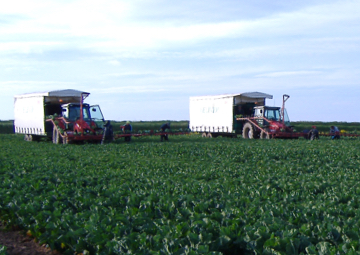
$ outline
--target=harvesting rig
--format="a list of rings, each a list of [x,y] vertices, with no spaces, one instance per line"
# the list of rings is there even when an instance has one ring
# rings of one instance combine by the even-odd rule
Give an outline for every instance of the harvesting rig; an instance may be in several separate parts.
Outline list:
[[[65,90],[59,90],[40,93],[33,93],[18,95],[14,96],[14,121],[15,133],[24,134],[24,140],[29,141],[39,141],[42,136],[57,144],[62,143],[64,144],[83,141],[92,142],[101,142],[105,140],[111,141],[122,138],[131,136],[136,137],[154,135],[181,135],[190,133],[186,131],[172,132],[157,132],[152,130],[146,133],[137,134],[129,133],[113,134],[112,130],[108,134],[109,129],[106,123],[99,105],[90,105],[83,102],[91,93],[70,89]],[[108,135],[111,137],[109,140]]]
[[[283,108],[266,106],[265,99],[273,99],[273,96],[262,92],[247,92],[238,94],[228,94],[212,96],[206,96],[190,97],[190,119],[189,128],[193,131],[202,133],[202,137],[213,137],[222,136],[235,137],[240,134],[244,139],[269,138],[297,138],[304,135],[299,133],[295,133],[290,125],[289,119],[285,109],[285,103],[289,96],[283,94]]]
[[[202,133],[203,137],[211,137],[224,136],[235,137],[239,135],[246,139],[262,139],[279,138],[296,139],[300,137],[307,138],[308,133],[296,133],[290,123],[285,107],[285,102],[289,99],[289,95],[283,95],[282,107],[266,106],[265,100],[274,96],[260,92],[247,92],[247,93],[210,96],[190,97],[190,115],[189,130],[176,132],[158,132],[153,130],[143,133],[129,133],[111,134],[111,140],[127,137],[178,135],[189,134],[189,131]],[[105,121],[99,105],[90,105],[83,102],[91,93],[70,89],[37,93],[23,94],[14,96],[14,123],[15,133],[24,134],[24,141],[38,141],[42,137],[46,137],[54,143],[70,143],[78,141],[98,142],[105,141],[109,130]],[[348,134],[341,134],[341,136],[355,136]]]
[[[258,138],[262,139],[279,138],[283,138],[296,139],[300,137],[304,137],[307,135],[303,133],[298,133],[294,132],[293,128],[290,123],[285,107],[285,102],[289,99],[289,95],[284,94],[282,107],[260,106],[255,106],[253,109],[253,115],[249,116],[236,115],[236,120],[243,123],[242,137],[246,139],[254,139]]]
[[[70,143],[74,141],[87,141],[100,142],[103,138],[103,126],[105,121],[99,106],[86,104],[84,100],[88,97],[90,93],[71,89],[61,90],[40,93],[33,93],[14,96],[15,121],[14,119],[15,133],[25,134],[24,140],[29,141],[34,141],[38,140],[42,137],[46,137],[50,139],[55,143]]]

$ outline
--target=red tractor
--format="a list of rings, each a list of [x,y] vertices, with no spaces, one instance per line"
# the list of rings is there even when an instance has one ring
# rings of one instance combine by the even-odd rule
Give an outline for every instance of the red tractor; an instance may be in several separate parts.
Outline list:
[[[254,111],[253,116],[249,117],[244,117],[236,118],[237,121],[242,121],[243,123],[242,137],[246,139],[255,139],[259,138],[263,139],[278,138],[298,138],[304,134],[294,132],[293,128],[290,123],[285,107],[285,103],[290,96],[288,95],[283,95],[283,104],[282,108],[279,107],[261,106],[254,107]]]
[[[99,105],[92,106],[83,103],[84,99],[90,94],[89,93],[81,93],[81,98],[80,103],[69,103],[61,105],[61,109],[62,113],[61,116],[55,116],[51,119],[47,119],[47,122],[51,123],[53,128],[53,133],[52,137],[53,143],[68,143],[74,141],[91,141],[98,142],[102,141],[103,137],[103,127],[105,122],[101,111]]]

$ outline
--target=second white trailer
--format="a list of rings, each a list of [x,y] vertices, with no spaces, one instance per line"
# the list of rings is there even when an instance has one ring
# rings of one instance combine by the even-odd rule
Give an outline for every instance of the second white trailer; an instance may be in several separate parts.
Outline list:
[[[194,132],[199,132],[203,133],[203,136],[214,137],[221,135],[222,136],[230,136],[234,137],[242,133],[242,122],[236,120],[236,116],[242,116],[244,117],[253,115],[253,108],[256,106],[265,106],[265,98],[272,99],[274,96],[260,92],[246,92],[248,93],[219,95],[211,96],[206,96],[190,97],[190,103],[189,107],[190,113],[190,117],[189,128]]]

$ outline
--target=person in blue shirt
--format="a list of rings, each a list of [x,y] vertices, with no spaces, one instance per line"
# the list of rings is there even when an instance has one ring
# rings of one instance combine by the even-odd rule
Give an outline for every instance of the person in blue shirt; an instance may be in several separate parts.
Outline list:
[[[331,125],[330,130],[331,139],[340,139],[340,132],[338,128],[339,127],[333,126],[332,127]]]
[[[166,131],[168,129],[170,129],[170,122],[168,122],[166,123],[162,125],[161,124],[160,130],[162,133]],[[168,134],[162,134],[161,137],[161,141],[165,140],[164,139],[168,141]]]

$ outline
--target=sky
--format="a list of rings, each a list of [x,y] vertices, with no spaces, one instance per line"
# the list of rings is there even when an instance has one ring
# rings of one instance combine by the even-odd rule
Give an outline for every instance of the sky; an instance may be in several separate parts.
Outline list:
[[[288,94],[291,98],[285,103],[291,121],[335,121],[360,122],[358,103],[360,99],[360,2],[356,0],[251,0],[188,0],[176,1],[154,0],[11,0],[0,7],[0,120],[14,119],[14,95],[26,93],[68,89],[75,89],[92,93],[85,101],[90,104],[99,104],[106,119],[119,121],[182,120],[189,120],[189,97],[258,91],[273,95],[274,99],[266,101],[269,106],[282,106],[282,94]]]

